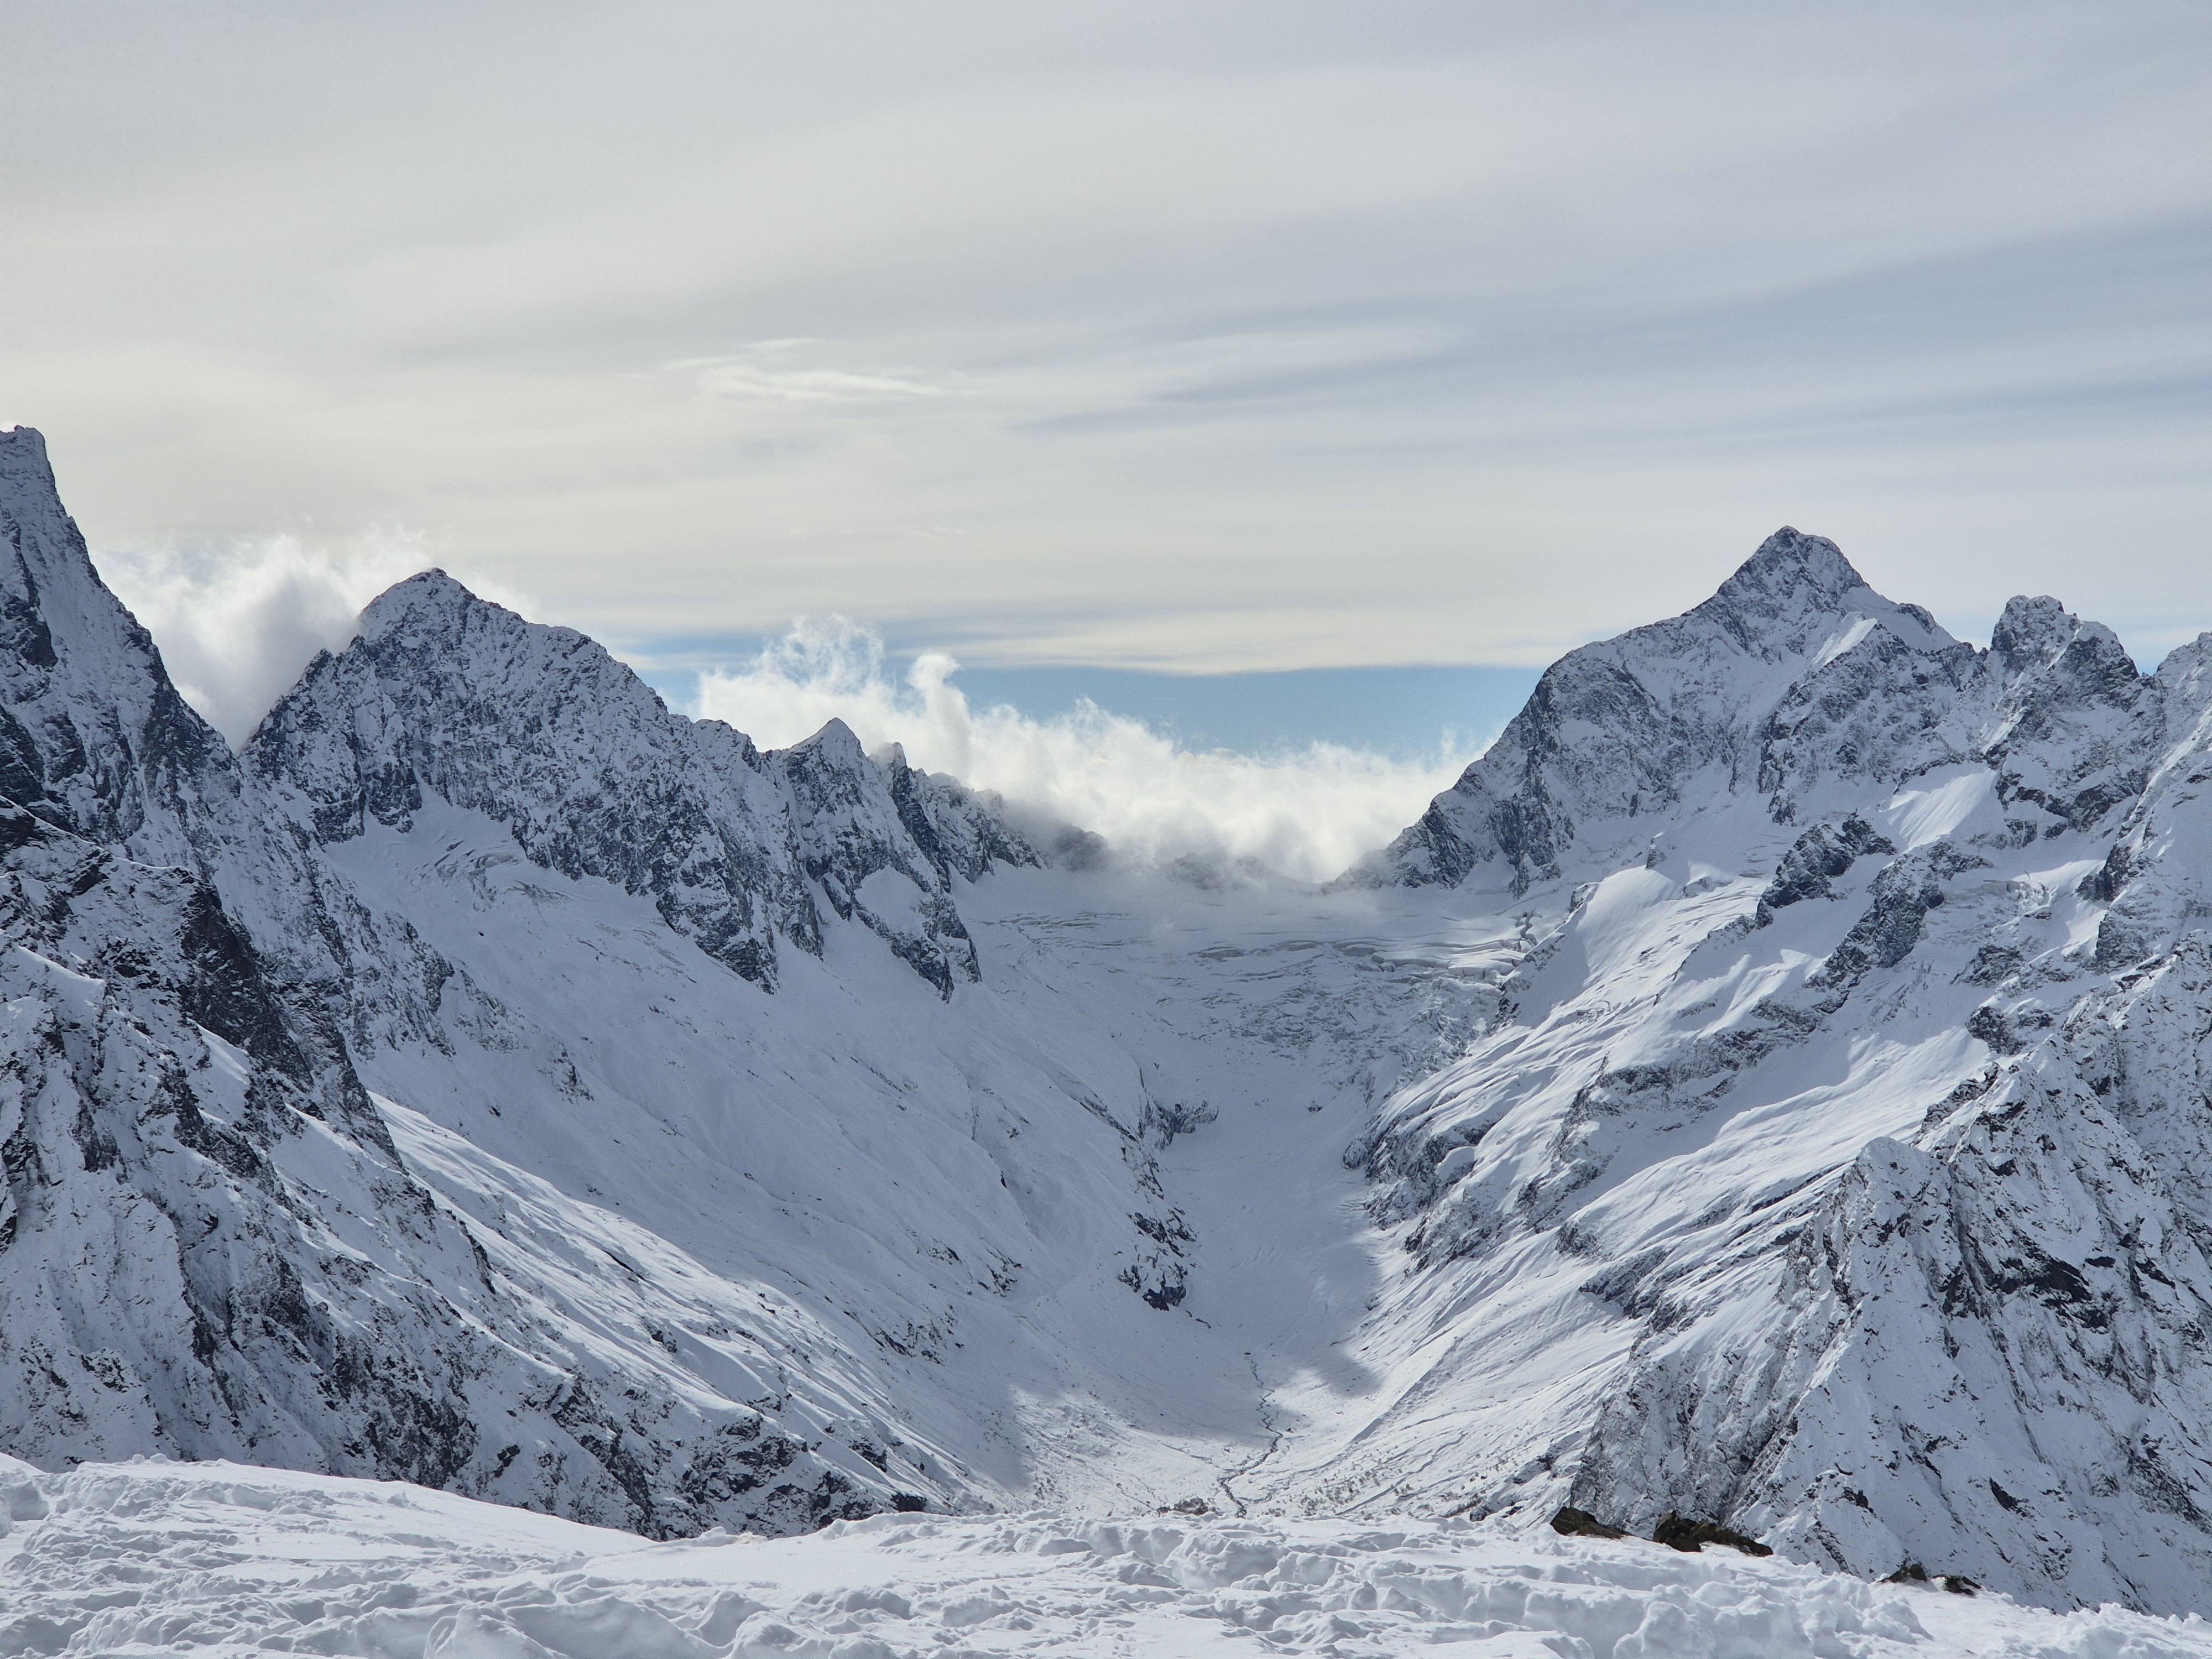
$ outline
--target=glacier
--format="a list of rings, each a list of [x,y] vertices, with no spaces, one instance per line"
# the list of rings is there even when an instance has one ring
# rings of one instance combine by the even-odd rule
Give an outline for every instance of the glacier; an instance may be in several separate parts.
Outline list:
[[[1984,649],[1869,590],[1832,542],[1784,529],[1692,611],[1568,654],[1493,746],[1398,838],[1325,887],[1123,860],[1096,836],[862,746],[838,723],[786,750],[677,714],[594,641],[520,618],[432,571],[386,592],[234,753],[176,694],[151,640],[101,584],[33,431],[0,432],[0,1447],[41,1492],[235,1465],[296,1472],[301,1493],[386,1480],[658,1540],[752,1534],[985,1540],[1023,1514],[1177,1515],[1290,1552],[1398,1528],[1421,1549],[1594,1550],[1528,1531],[1566,1503],[1644,1533],[1668,1510],[1728,1522],[1798,1563],[1730,1571],[1879,1579],[1911,1562],[2045,1607],[2208,1612],[2212,994],[2212,635],[2142,673],[2109,631],[2043,598],[2013,600]],[[0,1557],[0,1609],[29,1590],[22,1553]]]

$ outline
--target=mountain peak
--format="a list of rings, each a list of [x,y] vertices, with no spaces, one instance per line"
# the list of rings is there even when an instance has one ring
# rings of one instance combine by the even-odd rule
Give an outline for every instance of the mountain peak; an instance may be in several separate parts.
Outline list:
[[[842,719],[833,716],[817,732],[792,745],[789,751],[848,769],[856,769],[866,757],[858,737]]]
[[[483,599],[441,568],[434,568],[407,577],[379,594],[362,612],[357,630],[363,638],[380,637],[409,618],[455,617],[479,606],[496,611],[504,609]]]
[[[0,477],[17,477],[27,475],[52,483],[52,472],[45,437],[37,428],[21,425],[0,433]]]
[[[1810,535],[1785,525],[1769,536],[1722,586],[1717,597],[1738,602],[1765,599],[1771,607],[1802,593],[1829,606],[1853,590],[1865,588],[1868,585],[1834,542],[1824,537]]]
[[[2125,659],[2125,652],[2111,629],[2101,623],[2081,621],[2053,596],[2020,596],[2009,599],[1992,632],[1991,650],[2008,674],[2014,676],[2057,662],[2071,647],[2079,647],[2081,655]],[[2130,676],[2135,672],[2132,659],[2127,659]]]
[[[1388,880],[1457,884],[1493,859],[1519,891],[1533,880],[1558,878],[1566,853],[1601,861],[1649,842],[1657,817],[1684,807],[1684,779],[1711,768],[1727,792],[1764,794],[1778,823],[1794,821],[1800,791],[1825,778],[1910,767],[1949,753],[1918,719],[1930,684],[1951,685],[1958,666],[1942,666],[1959,645],[1923,607],[1892,602],[1872,589],[1832,541],[1784,526],[1768,537],[1712,596],[1686,613],[1581,647],[1553,664],[1498,741],[1379,857]],[[1887,705],[1912,712],[1865,735],[1849,724]]]
[[[132,856],[156,863],[191,864],[194,855],[186,825],[205,829],[204,814],[228,791],[228,748],[176,692],[151,637],[100,579],[82,534],[62,503],[41,433],[20,425],[0,434],[0,792],[48,821],[95,840],[127,845]]]

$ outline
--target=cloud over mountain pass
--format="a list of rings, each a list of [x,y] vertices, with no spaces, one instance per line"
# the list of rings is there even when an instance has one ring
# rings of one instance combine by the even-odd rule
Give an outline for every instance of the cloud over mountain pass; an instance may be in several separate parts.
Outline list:
[[[913,763],[1001,794],[1012,811],[1094,831],[1119,855],[1206,877],[1271,872],[1307,881],[1327,880],[1389,837],[1425,800],[1455,779],[1474,753],[1443,751],[1429,761],[1408,761],[1327,741],[1255,754],[1192,748],[1152,725],[1083,700],[1073,713],[1039,719],[1006,704],[975,707],[955,681],[959,664],[946,653],[923,653],[902,676],[894,671],[879,635],[837,617],[803,622],[746,665],[703,674],[694,712],[727,721],[770,745],[807,736],[830,719],[842,719],[870,748],[896,741]]]

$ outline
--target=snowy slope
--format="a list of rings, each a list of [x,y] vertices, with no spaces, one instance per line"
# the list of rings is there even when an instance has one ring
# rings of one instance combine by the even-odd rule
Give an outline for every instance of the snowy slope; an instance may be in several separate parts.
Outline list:
[[[2212,641],[2142,676],[2109,633],[2047,599],[2014,600],[1984,651],[1868,589],[1832,544],[1785,530],[1696,611],[1563,659],[1497,745],[1401,838],[1329,890],[1191,884],[1108,858],[831,726],[785,752],[678,715],[588,639],[526,622],[429,572],[381,597],[234,757],[175,697],[149,641],[98,584],[32,434],[0,434],[0,523],[16,556],[0,665],[20,805],[0,811],[11,1054],[0,1089],[0,1449],[55,1468],[151,1451],[412,1480],[665,1539],[715,1527],[783,1532],[919,1502],[935,1513],[1024,1509],[1541,1519],[1565,1500],[1644,1528],[1669,1507],[1734,1522],[1803,1561],[1875,1578],[1911,1559],[2051,1605],[2203,1608],[2212,1571],[2209,1206]]]
[[[215,1659],[275,1651],[439,1659],[876,1659],[1052,1653],[1166,1659],[1264,1651],[1378,1659],[1427,1652],[1499,1659],[2190,1659],[2212,1653],[2212,1626],[2111,1609],[2066,1615],[1922,1586],[1882,1587],[1716,1547],[1689,1555],[1654,1545],[1514,1534],[1493,1523],[1091,1520],[1045,1513],[972,1520],[886,1514],[779,1542],[719,1532],[663,1545],[402,1485],[349,1481],[232,1465],[133,1462],[46,1475],[0,1459],[0,1656],[191,1653]]]
[[[1431,940],[1358,897],[1378,935],[1316,940],[1303,908],[1273,921],[1231,896],[1170,895],[1056,871],[1002,872],[962,899],[989,966],[949,1005],[901,963],[849,935],[834,936],[823,963],[794,957],[770,1000],[672,939],[647,902],[531,866],[489,820],[427,807],[407,836],[374,830],[331,854],[364,902],[422,918],[421,937],[473,990],[450,1002],[446,1044],[362,1045],[359,1062],[372,1087],[421,1114],[392,1120],[410,1166],[493,1229],[500,1206],[459,1184],[499,1185],[520,1169],[678,1247],[722,1281],[830,1312],[855,1372],[877,1378],[873,1419],[843,1431],[926,1446],[934,1480],[898,1462],[905,1488],[955,1504],[964,1490],[994,1504],[1042,1494],[1104,1504],[1211,1497],[1220,1471],[1266,1449],[1253,1327],[1264,1315],[1285,1328],[1267,1338],[1304,1352],[1320,1245],[1365,1235],[1358,1178],[1340,1158],[1370,1096],[1463,1042],[1483,986],[1437,969],[1422,1000],[1406,1000]],[[1309,1201],[1282,1211],[1278,1193],[1246,1188],[1262,1158],[1310,1190]],[[1364,1255],[1338,1297],[1346,1329],[1369,1297]],[[420,1121],[447,1130],[451,1156],[417,1139]]]

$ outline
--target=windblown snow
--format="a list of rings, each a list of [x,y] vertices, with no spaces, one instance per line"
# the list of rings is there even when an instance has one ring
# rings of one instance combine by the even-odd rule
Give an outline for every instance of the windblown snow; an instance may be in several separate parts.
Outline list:
[[[2212,637],[2142,674],[2108,631],[2045,599],[2014,599],[1984,650],[1869,590],[1831,542],[1783,530],[1695,611],[1564,658],[1495,745],[1404,833],[1326,887],[1150,861],[827,727],[786,750],[678,714],[588,638],[526,622],[433,571],[385,592],[234,753],[179,696],[149,637],[100,584],[32,431],[0,439],[0,1451],[37,1467],[0,1558],[0,1625],[23,1651],[162,1651],[273,1631],[299,1650],[387,1650],[471,1652],[1188,1651],[1250,1632],[1291,1652],[1965,1652],[2180,1653],[2202,1636],[2115,1612],[2054,1616],[1876,1582],[1908,1565],[2046,1607],[2191,1615],[2212,1601]],[[1668,1510],[1765,1538],[1774,1562],[1565,1539],[1540,1528],[1563,1503],[1646,1534]],[[408,1601],[381,1603],[359,1563],[398,1549]],[[161,1594],[104,1589],[155,1559]]]

